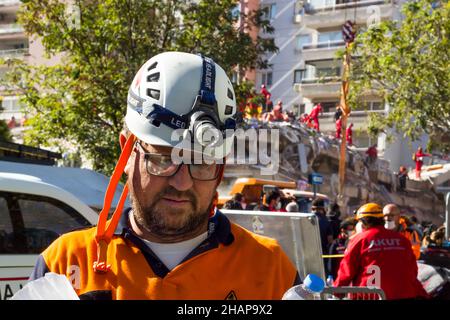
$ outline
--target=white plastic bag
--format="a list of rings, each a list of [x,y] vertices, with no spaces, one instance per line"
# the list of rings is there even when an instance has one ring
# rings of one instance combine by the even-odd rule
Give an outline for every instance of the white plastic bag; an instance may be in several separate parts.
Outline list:
[[[80,300],[66,276],[54,273],[46,273],[44,277],[35,280],[28,283],[11,298],[11,300]]]

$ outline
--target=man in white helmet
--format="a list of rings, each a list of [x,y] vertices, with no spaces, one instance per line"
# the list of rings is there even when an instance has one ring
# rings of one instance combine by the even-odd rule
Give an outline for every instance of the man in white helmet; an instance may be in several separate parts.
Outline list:
[[[140,68],[129,89],[125,128],[120,137],[122,152],[105,196],[105,203],[96,228],[68,233],[51,244],[40,256],[31,279],[39,278],[49,271],[67,275],[79,296],[88,299],[280,299],[285,291],[299,282],[298,274],[286,255],[275,240],[256,235],[231,222],[215,208],[218,185],[223,177],[224,159],[231,149],[233,136],[226,133],[235,126],[236,101],[232,85],[222,68],[210,59],[199,55],[177,52],[166,52],[153,57]],[[128,179],[117,208],[110,221],[106,221],[115,187],[124,171]],[[129,190],[132,208],[123,210],[123,203]]]

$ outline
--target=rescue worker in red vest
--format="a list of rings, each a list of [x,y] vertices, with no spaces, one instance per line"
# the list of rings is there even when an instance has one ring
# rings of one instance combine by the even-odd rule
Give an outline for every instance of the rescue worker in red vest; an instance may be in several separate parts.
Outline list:
[[[224,70],[211,59],[200,55],[178,52],[165,52],[150,58],[138,71],[129,89],[124,130],[119,137],[122,151],[106,193],[105,202],[97,227],[65,234],[50,245],[40,256],[30,279],[42,277],[47,271],[67,275],[81,299],[281,299],[285,291],[299,283],[298,272],[275,240],[254,234],[231,222],[216,209],[217,187],[223,177],[224,159],[232,147],[233,135],[227,135],[225,131],[235,127],[236,102],[233,87]],[[106,221],[116,186],[123,172],[128,176],[124,191],[111,220]],[[123,211],[123,204],[129,190],[132,207]]]
[[[426,298],[427,294],[417,278],[418,268],[415,257],[412,251],[409,241],[397,232],[385,229],[382,208],[377,203],[368,203],[359,208],[355,218],[362,223],[363,231],[355,235],[351,238],[340,265],[334,286],[373,286],[381,288],[384,292],[387,299],[405,299]]]
[[[315,106],[314,106],[309,115],[309,117],[314,123],[314,129],[315,129],[319,132],[320,132],[319,121],[319,114],[323,114],[323,110],[321,104],[319,103]]]
[[[385,228],[391,230],[397,231],[409,240],[416,259],[420,259],[421,249],[421,240],[420,236],[417,231],[412,228],[409,228],[406,222],[405,218],[401,217],[399,208],[394,204],[387,204],[383,209],[383,213],[385,221]]]

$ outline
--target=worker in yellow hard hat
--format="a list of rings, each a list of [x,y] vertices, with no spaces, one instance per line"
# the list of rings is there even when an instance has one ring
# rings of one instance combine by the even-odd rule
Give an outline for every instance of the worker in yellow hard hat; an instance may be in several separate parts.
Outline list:
[[[385,229],[384,224],[383,210],[381,206],[375,203],[367,203],[359,208],[356,213],[356,219],[361,223],[362,231],[351,238],[340,265],[334,286],[347,286],[351,284],[355,286],[373,286],[383,289],[387,299],[403,299],[426,298],[427,294],[417,279],[418,266],[409,241],[399,233],[391,230]]]

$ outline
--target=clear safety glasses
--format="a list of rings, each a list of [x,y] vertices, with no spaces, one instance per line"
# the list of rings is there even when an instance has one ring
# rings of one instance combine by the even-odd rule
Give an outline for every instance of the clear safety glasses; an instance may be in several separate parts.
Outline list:
[[[173,162],[171,155],[166,155],[155,153],[149,153],[144,149],[139,141],[135,144],[137,144],[143,153],[146,167],[148,174],[163,177],[170,177],[176,174],[184,163],[182,162],[178,164]],[[214,162],[208,161],[208,163],[192,164],[184,164],[188,166],[188,170],[192,179],[203,181],[208,181],[215,180],[218,176],[220,171],[221,165]]]

